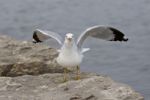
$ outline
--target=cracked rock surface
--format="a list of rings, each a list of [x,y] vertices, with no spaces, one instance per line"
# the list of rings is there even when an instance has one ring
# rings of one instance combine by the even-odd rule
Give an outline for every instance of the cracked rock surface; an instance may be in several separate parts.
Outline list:
[[[135,91],[129,86],[124,84],[113,81],[110,77],[103,75],[99,75],[92,73],[86,73],[82,72],[81,75],[81,80],[75,80],[75,71],[71,69],[68,76],[69,80],[68,82],[63,82],[63,68],[56,63],[55,59],[58,55],[58,52],[56,50],[43,45],[44,44],[34,44],[29,42],[23,41],[17,41],[13,39],[9,38],[5,36],[0,36],[0,92],[0,100],[144,100],[144,99],[141,95]]]

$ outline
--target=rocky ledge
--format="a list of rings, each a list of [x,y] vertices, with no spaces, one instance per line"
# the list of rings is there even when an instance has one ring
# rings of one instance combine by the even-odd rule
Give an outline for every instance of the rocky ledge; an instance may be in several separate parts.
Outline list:
[[[74,76],[75,76],[74,68],[70,69],[69,70],[69,81],[64,83],[62,79],[63,79],[63,68],[56,63],[55,59],[58,55],[57,49],[53,49],[48,47],[41,44],[35,44],[25,41],[17,41],[11,38],[9,38],[5,36],[1,36],[0,39],[0,95],[0,100],[144,100],[144,99],[139,93],[135,92],[132,88],[127,85],[113,81],[110,77],[103,75],[99,75],[91,73],[86,73],[82,72],[81,75],[82,80],[75,80]]]

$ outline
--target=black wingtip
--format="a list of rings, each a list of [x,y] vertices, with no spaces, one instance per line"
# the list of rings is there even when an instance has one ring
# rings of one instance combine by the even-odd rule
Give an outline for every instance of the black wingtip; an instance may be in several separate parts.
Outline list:
[[[37,43],[34,39],[32,42],[32,43],[36,44]]]
[[[124,40],[125,42],[129,40],[128,38],[123,38],[123,42]]]
[[[36,43],[43,42],[38,38],[37,33],[38,32],[34,31],[33,36],[33,41],[31,42]]]
[[[124,34],[120,31],[114,28],[110,27],[109,28],[113,33],[115,36],[113,40],[110,41],[126,41],[124,42],[128,41],[128,38],[124,38]]]

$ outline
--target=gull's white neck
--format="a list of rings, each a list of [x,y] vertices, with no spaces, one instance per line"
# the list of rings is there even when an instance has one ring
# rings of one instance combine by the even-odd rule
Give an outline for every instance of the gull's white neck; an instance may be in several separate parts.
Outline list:
[[[61,48],[62,53],[63,51],[72,52],[78,52],[77,46],[73,40],[72,43],[73,44],[69,44],[64,42],[64,44]]]

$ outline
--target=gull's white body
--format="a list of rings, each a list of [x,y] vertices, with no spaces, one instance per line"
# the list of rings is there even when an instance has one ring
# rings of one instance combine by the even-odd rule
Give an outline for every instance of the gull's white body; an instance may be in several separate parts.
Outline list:
[[[56,60],[57,60],[58,63],[64,67],[72,67],[79,66],[82,61],[83,55],[81,54],[82,53],[77,50],[77,46],[74,44],[73,43],[72,47],[67,47],[66,44],[64,44],[61,49],[59,54]]]
[[[64,43],[59,52],[59,54],[56,60],[57,60],[58,63],[64,67],[72,67],[79,66],[82,61],[83,56],[82,53],[78,50],[77,46],[74,41],[73,34],[70,33],[66,34],[66,35]]]

